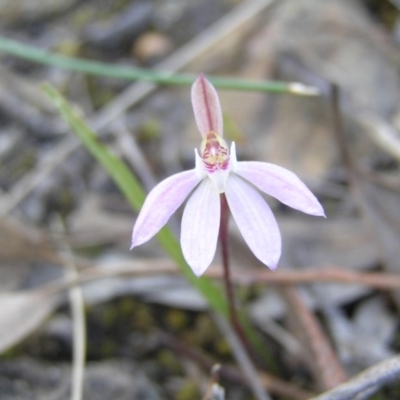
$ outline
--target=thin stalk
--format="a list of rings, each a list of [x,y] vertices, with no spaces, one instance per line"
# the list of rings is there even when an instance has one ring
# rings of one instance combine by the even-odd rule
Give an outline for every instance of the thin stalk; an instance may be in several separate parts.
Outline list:
[[[41,64],[50,65],[94,75],[106,76],[129,80],[148,81],[165,85],[183,85],[187,86],[191,85],[196,77],[194,74],[177,74],[167,71],[159,71],[133,67],[116,66],[111,64],[83,59],[70,57],[40,49],[0,35],[0,51],[10,54],[17,57]],[[316,88],[297,82],[267,81],[262,81],[220,77],[209,77],[209,80],[217,87],[223,89],[253,91],[262,91],[314,96],[320,94]]]
[[[234,289],[231,276],[230,269],[228,237],[229,207],[225,195],[221,194],[220,198],[221,202],[221,218],[219,236],[222,254],[223,274],[223,279],[227,298],[229,318],[232,326],[245,348],[252,352],[252,348],[247,340],[246,335],[240,322],[237,310],[234,293]]]
[[[229,265],[229,264],[228,233],[229,209],[226,198],[223,193],[220,198],[221,202],[221,220],[220,225],[219,238],[221,245],[222,256],[223,272],[224,272],[223,279],[228,302],[229,316],[231,322],[234,327],[238,322],[237,313],[232,282]]]
[[[73,338],[72,368],[71,391],[70,400],[83,400],[84,380],[86,356],[86,322],[84,306],[84,301],[82,287],[77,285],[69,288],[69,297],[73,326],[72,338]],[[77,279],[79,275],[72,251],[67,243],[63,240],[59,239],[57,244],[61,247],[60,254],[66,269],[66,279],[72,281]],[[58,223],[61,233],[65,235],[66,231],[65,221],[60,216]]]

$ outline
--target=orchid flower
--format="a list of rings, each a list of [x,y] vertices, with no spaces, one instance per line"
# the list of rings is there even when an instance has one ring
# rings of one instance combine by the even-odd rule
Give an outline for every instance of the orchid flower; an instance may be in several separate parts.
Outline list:
[[[136,221],[133,232],[131,249],[149,240],[166,224],[170,217],[181,205],[188,198],[182,217],[180,241],[184,258],[197,276],[202,275],[213,260],[216,250],[219,232],[221,208],[220,195],[224,194],[233,217],[246,243],[257,258],[272,270],[276,268],[281,254],[281,237],[277,223],[270,208],[257,189],[276,198],[286,205],[311,215],[324,216],[324,211],[318,200],[298,177],[288,170],[273,164],[255,161],[237,162],[235,144],[231,143],[230,152],[226,142],[223,138],[223,124],[222,113],[218,95],[214,86],[201,74],[192,85],[191,97],[196,123],[202,137],[200,152],[195,148],[195,169],[175,174],[159,183],[148,195]]]

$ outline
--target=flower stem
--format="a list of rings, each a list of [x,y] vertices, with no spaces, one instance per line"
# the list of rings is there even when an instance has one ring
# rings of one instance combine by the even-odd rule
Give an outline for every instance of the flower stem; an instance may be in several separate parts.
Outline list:
[[[234,294],[230,271],[229,264],[228,237],[228,232],[229,210],[228,204],[225,195],[221,193],[221,218],[219,235],[219,239],[221,244],[222,256],[222,260],[224,275],[223,275],[225,287],[228,303],[229,311],[229,315],[232,325],[234,326],[237,319],[237,315],[235,303]]]
[[[234,290],[231,277],[229,265],[228,233],[229,207],[225,195],[221,194],[220,198],[221,202],[221,218],[219,236],[222,251],[223,277],[228,304],[230,321],[233,328],[245,347],[250,351],[250,347],[246,337],[245,333],[239,320],[234,295]]]

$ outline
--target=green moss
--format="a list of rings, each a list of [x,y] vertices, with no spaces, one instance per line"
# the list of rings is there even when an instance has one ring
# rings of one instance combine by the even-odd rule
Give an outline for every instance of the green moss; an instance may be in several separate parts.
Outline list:
[[[180,362],[175,353],[174,354],[171,350],[165,349],[160,351],[159,351],[157,355],[157,360],[161,366],[162,366],[167,369],[169,373],[177,374],[181,374],[182,372],[182,367]]]
[[[197,385],[193,382],[188,380],[184,384],[178,391],[176,394],[176,400],[187,400],[198,399],[202,397],[199,392]]]
[[[133,316],[134,313],[138,306],[133,298],[129,297],[125,297],[120,300],[118,304],[118,311],[124,316]]]
[[[105,306],[102,311],[101,316],[102,325],[107,328],[108,328],[115,324],[118,318],[118,313],[114,305],[110,304]]]
[[[175,331],[180,330],[184,328],[188,325],[188,314],[185,312],[181,310],[171,309],[166,312],[165,317],[165,323],[167,327]]]
[[[197,315],[194,321],[194,326],[187,330],[183,332],[182,337],[185,342],[192,346],[205,348],[211,346],[219,335],[215,328],[214,324],[208,314],[201,313]]]
[[[111,340],[103,340],[101,344],[100,352],[100,356],[103,358],[106,358],[115,357],[115,353],[116,355],[118,351],[118,344],[115,342]]]
[[[216,341],[215,344],[215,350],[219,356],[228,357],[231,355],[231,350],[227,342],[224,338],[221,337],[221,338]]]
[[[10,348],[1,354],[1,360],[5,361],[12,360],[23,355],[24,354],[24,350],[23,345],[20,345],[18,344]]]
[[[400,383],[396,382],[384,388],[369,399],[371,400],[396,400],[400,398]]]
[[[138,329],[145,332],[150,332],[155,328],[156,324],[152,315],[151,309],[148,305],[144,304],[137,304],[132,315],[134,326]]]

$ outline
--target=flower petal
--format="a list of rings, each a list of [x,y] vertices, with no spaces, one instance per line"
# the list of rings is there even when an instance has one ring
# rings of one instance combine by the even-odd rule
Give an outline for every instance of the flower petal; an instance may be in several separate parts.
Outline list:
[[[189,199],[185,207],[182,219],[181,236],[181,245],[183,254],[188,264],[197,276],[201,276],[211,263],[214,257],[217,245],[220,221],[220,197],[210,179],[204,179]]]
[[[259,189],[264,192],[276,198],[280,201],[288,206],[308,214],[319,216],[325,216],[324,210],[318,200],[306,186],[295,174],[288,170],[279,166],[273,164],[261,162],[238,162],[235,173],[249,181]]]
[[[211,130],[221,136],[223,136],[223,125],[222,112],[217,92],[211,83],[206,79],[204,75],[200,75],[192,85],[191,96],[192,104],[197,125],[202,137],[205,137]]]
[[[147,197],[136,221],[133,231],[131,249],[151,239],[167,222],[170,217],[184,201],[192,190],[201,181],[194,169],[188,171],[182,172],[174,175],[166,179],[153,188]]]
[[[279,228],[271,209],[259,193],[247,183],[240,178],[232,174],[228,179],[227,189],[225,193],[233,217],[244,239],[256,257],[271,269],[276,269],[281,253],[281,238]]]

